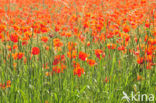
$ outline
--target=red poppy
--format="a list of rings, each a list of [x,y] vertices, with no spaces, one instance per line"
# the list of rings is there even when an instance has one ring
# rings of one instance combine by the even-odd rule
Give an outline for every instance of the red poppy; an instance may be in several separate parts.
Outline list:
[[[148,1],[145,0],[141,0],[141,4],[144,4]]]
[[[105,81],[106,83],[109,82],[108,78],[106,77],[105,76]]]
[[[5,31],[6,27],[5,25],[0,25],[0,33],[3,31]]]
[[[7,88],[11,87],[11,81],[9,79],[6,84],[7,84]]]
[[[55,26],[55,31],[58,32],[60,30],[58,26]]]
[[[96,49],[95,52],[96,57],[100,59],[102,58],[100,57],[105,57],[105,53],[100,49]]]
[[[48,41],[48,37],[42,37],[41,40],[46,43]]]
[[[58,73],[62,72],[61,71],[59,67],[58,66],[54,66],[53,68],[53,72]]]
[[[19,52],[17,56],[18,58],[19,59],[20,59],[25,55],[21,52]]]
[[[5,89],[6,88],[5,83],[2,85],[2,89]]]
[[[13,33],[10,37],[10,40],[15,43],[18,42],[18,35],[14,34]]]
[[[123,31],[126,33],[130,31],[130,27],[127,25],[126,24],[123,28]]]
[[[63,44],[59,38],[55,38],[54,40],[53,38],[54,46],[55,47],[59,47],[63,46]]]
[[[74,68],[79,67],[80,67],[80,64],[75,61],[73,61],[73,66]]]
[[[0,39],[4,39],[4,35],[0,33]]]
[[[118,47],[119,52],[120,51],[125,50],[125,47],[123,46],[119,46],[121,47]]]
[[[88,59],[87,62],[90,66],[94,66],[96,62],[95,61],[95,60]]]
[[[76,67],[74,70],[74,75],[78,75],[76,76],[81,77],[82,74],[84,74],[84,69],[79,66],[80,67]]]
[[[90,46],[90,42],[87,42],[87,46]]]
[[[61,62],[59,61],[65,62],[65,56],[63,55],[56,55],[54,58],[53,65],[57,65],[57,64]]]
[[[75,50],[75,48],[77,44],[72,42],[68,42],[68,50],[70,51]]]
[[[143,64],[144,62],[144,58],[142,57],[138,57],[137,62],[139,64]]]
[[[17,49],[18,47],[18,45],[13,45],[13,50]]]
[[[27,41],[23,41],[22,44],[22,46],[27,45],[29,43]]]
[[[146,67],[146,69],[151,70],[152,68],[152,63],[148,63]]]
[[[40,49],[37,47],[33,47],[32,50],[32,54],[34,55],[38,55],[40,53]]]
[[[78,51],[74,50],[71,52],[67,52],[67,56],[71,59],[72,57],[73,59],[76,58],[77,54],[77,52]]]
[[[2,83],[0,83],[0,89],[2,87]]]
[[[137,79],[138,81],[142,80],[142,76],[138,75],[137,74]]]
[[[112,44],[107,44],[108,49],[115,49],[116,48],[116,44],[114,44],[110,43]]]
[[[79,53],[79,58],[84,61],[87,59],[88,55],[85,53],[81,51]]]
[[[57,65],[59,63],[59,59],[57,59],[55,58],[53,62],[53,65]]]

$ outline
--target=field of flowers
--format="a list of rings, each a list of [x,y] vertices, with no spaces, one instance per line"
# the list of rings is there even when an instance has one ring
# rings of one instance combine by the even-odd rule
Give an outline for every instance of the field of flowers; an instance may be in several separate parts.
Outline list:
[[[151,94],[156,95],[156,16],[156,0],[0,0],[0,103],[129,103],[127,102],[134,103],[138,102],[141,103],[155,103],[156,97],[151,101],[147,97],[142,100],[138,95],[145,94]],[[135,101],[129,100],[122,98],[125,92],[130,97],[132,90],[137,96]]]

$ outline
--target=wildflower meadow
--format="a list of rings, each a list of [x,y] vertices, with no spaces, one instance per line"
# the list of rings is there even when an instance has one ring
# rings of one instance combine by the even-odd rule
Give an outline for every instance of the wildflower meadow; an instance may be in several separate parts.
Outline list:
[[[0,103],[156,103],[156,23],[156,0],[0,0]]]

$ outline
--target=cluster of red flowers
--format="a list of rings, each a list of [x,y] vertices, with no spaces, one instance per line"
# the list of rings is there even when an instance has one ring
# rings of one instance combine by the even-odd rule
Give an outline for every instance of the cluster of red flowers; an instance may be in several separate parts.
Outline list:
[[[7,52],[3,52],[6,54],[7,58],[5,61],[12,57],[14,62],[17,60],[24,60],[25,64],[27,59],[26,56],[29,51],[31,56],[37,56],[41,53],[41,59],[43,59],[42,57],[47,54],[51,54],[54,50],[55,57],[49,57],[54,59],[52,62],[52,73],[47,72],[46,75],[49,75],[55,73],[61,73],[67,67],[65,62],[68,58],[72,61],[77,59],[87,63],[90,66],[95,66],[98,62],[109,54],[105,54],[108,49],[108,52],[112,51],[119,52],[123,55],[127,53],[133,54],[135,59],[135,63],[139,65],[145,65],[147,69],[151,69],[155,66],[156,34],[156,20],[155,3],[153,3],[154,0],[135,0],[105,0],[101,6],[101,0],[44,0],[44,2],[47,7],[46,9],[39,4],[43,0],[26,0],[22,1],[18,0],[14,3],[16,6],[13,11],[7,4],[9,4],[8,0],[3,0],[0,5],[0,39],[2,42],[2,49],[7,49]],[[84,73],[84,69],[77,63],[74,70],[74,75],[78,75],[80,77]],[[32,47],[30,51],[25,50],[25,48],[29,48],[28,45]],[[43,67],[48,69],[49,67],[47,62]],[[56,13],[57,8],[61,8],[60,12]],[[9,64],[14,64],[13,66],[18,63],[11,63]],[[38,48],[33,46],[37,44]],[[90,52],[94,49],[94,53]],[[6,11],[4,7],[8,8]],[[10,1],[13,2],[14,0]]]
[[[80,64],[75,62],[76,61],[73,61],[74,71],[73,71],[75,76],[76,74],[78,77],[82,77],[80,76],[85,73],[83,68],[79,66],[81,65]]]
[[[1,82],[0,85],[0,90],[1,88],[4,89],[12,87],[11,86],[11,81],[9,79],[7,82],[2,84]]]
[[[65,60],[65,56],[63,55],[56,55],[54,58],[52,65],[53,65],[52,70],[51,72],[46,72],[46,76],[49,76],[53,74],[54,73],[63,73],[64,69],[66,69]],[[46,68],[50,69],[49,68],[47,65],[48,65],[48,64],[46,64]]]
[[[19,53],[15,53],[13,54],[12,52],[12,58],[13,56],[14,60],[18,59],[22,59],[24,55],[24,53],[20,52]]]
[[[40,49],[37,47],[33,47],[32,50],[32,54],[34,55],[38,55],[40,53]]]
[[[79,57],[82,61],[86,61],[88,56],[87,54],[81,51],[79,53]]]

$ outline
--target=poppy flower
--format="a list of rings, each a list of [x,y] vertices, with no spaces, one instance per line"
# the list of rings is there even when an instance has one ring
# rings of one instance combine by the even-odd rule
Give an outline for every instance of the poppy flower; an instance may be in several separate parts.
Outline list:
[[[25,32],[24,35],[25,38],[28,39],[32,36],[32,33],[30,32]]]
[[[141,4],[144,4],[148,1],[145,0],[141,0]]]
[[[59,67],[56,72],[56,73],[60,73],[61,71]]]
[[[85,53],[81,51],[79,53],[79,58],[83,61],[85,61],[87,59],[88,55]]]
[[[106,82],[104,83],[107,83],[109,82],[109,80],[106,76],[104,81]]]
[[[65,56],[63,55],[56,55],[54,58],[53,65],[56,65],[61,62],[65,62]]]
[[[10,52],[12,50],[11,46],[8,45],[7,47]]]
[[[90,46],[90,42],[87,42],[87,46],[89,47]]]
[[[44,48],[48,51],[49,50],[49,46],[47,46]]]
[[[41,27],[40,31],[41,29],[41,32],[45,33],[48,32],[48,28],[46,27]]]
[[[81,69],[77,69],[77,73],[76,73],[78,76],[79,78],[81,75]]]
[[[56,57],[53,62],[53,65],[57,65],[59,62],[59,61]]]
[[[61,71],[59,67],[58,66],[54,66],[53,68],[53,72],[58,73],[62,72]]]
[[[45,69],[49,69],[48,63],[44,64],[43,65],[44,70]]]
[[[67,37],[71,37],[73,35],[70,33],[65,33],[66,38]]]
[[[79,38],[82,42],[87,38],[85,36],[81,34],[80,36],[79,34]]]
[[[153,52],[152,48],[148,48],[146,49],[147,55],[152,55],[153,53]]]
[[[6,84],[7,84],[7,88],[11,87],[11,81],[9,79]]]
[[[1,32],[0,35],[0,39],[4,39],[4,36]]]
[[[54,40],[53,38],[54,47],[59,47],[63,46],[63,44],[60,40],[59,38],[55,38]]]
[[[37,47],[33,47],[32,50],[32,54],[34,55],[38,55],[40,53],[40,49]]]
[[[66,67],[65,62],[63,63],[61,63],[61,67],[62,69],[66,69]]]
[[[2,83],[0,83],[0,89],[2,87]]]
[[[130,38],[130,37],[126,32],[125,37],[125,41],[128,42]]]
[[[127,25],[126,24],[123,28],[123,30],[126,34],[127,33],[130,31],[130,27]]]
[[[137,74],[137,79],[138,81],[142,80],[142,76],[138,75]]]
[[[23,41],[22,44],[22,46],[27,45],[29,43],[27,41]]]
[[[73,66],[74,68],[79,67],[80,67],[80,64],[75,61],[73,61]]]
[[[13,25],[13,29],[16,31],[17,31],[21,28],[17,25]]]
[[[27,58],[24,58],[23,62],[24,60],[24,64],[26,64],[27,60]]]
[[[13,45],[13,50],[17,49],[18,47],[18,45]]]
[[[76,76],[81,77],[82,74],[84,74],[84,69],[79,66],[80,67],[76,67],[74,70],[74,75],[78,75]]]
[[[10,39],[11,41],[15,43],[18,42],[18,35],[15,34],[11,34]]]
[[[100,49],[96,49],[95,52],[96,57],[100,59],[102,58],[100,57],[105,57],[105,53],[102,53],[104,52]]]
[[[90,66],[94,66],[96,62],[94,61],[96,60],[88,59],[87,62]]]
[[[68,42],[68,50],[70,51],[75,50],[75,48],[77,44],[72,42]]]
[[[150,23],[148,21],[145,23],[145,27],[149,28],[150,27]]]
[[[5,31],[6,27],[5,25],[0,25],[0,33],[4,31]]]
[[[20,59],[25,55],[21,52],[19,52],[17,56],[18,58],[19,59]]]
[[[143,64],[144,62],[144,58],[142,57],[138,57],[137,60],[138,65],[139,64]]]
[[[147,62],[152,62],[153,56],[151,55],[147,55],[145,58]]]
[[[18,57],[18,53],[12,53],[12,57],[14,58],[15,61]]]
[[[110,43],[112,44],[107,44],[108,49],[115,49],[116,48],[116,44],[114,44]]]
[[[146,67],[146,69],[151,70],[152,68],[152,64],[150,63],[148,63]]]
[[[120,51],[125,50],[125,47],[123,46],[119,46],[121,47],[118,47],[119,52]]]
[[[5,82],[2,86],[3,91],[6,87]]]
[[[77,54],[77,51],[75,50],[71,51],[73,52],[68,51],[70,52],[67,52],[67,56],[71,59],[72,57],[73,59],[76,58]]]
[[[46,36],[42,37],[41,36],[41,40],[46,43],[48,41],[48,37],[44,37]]]

